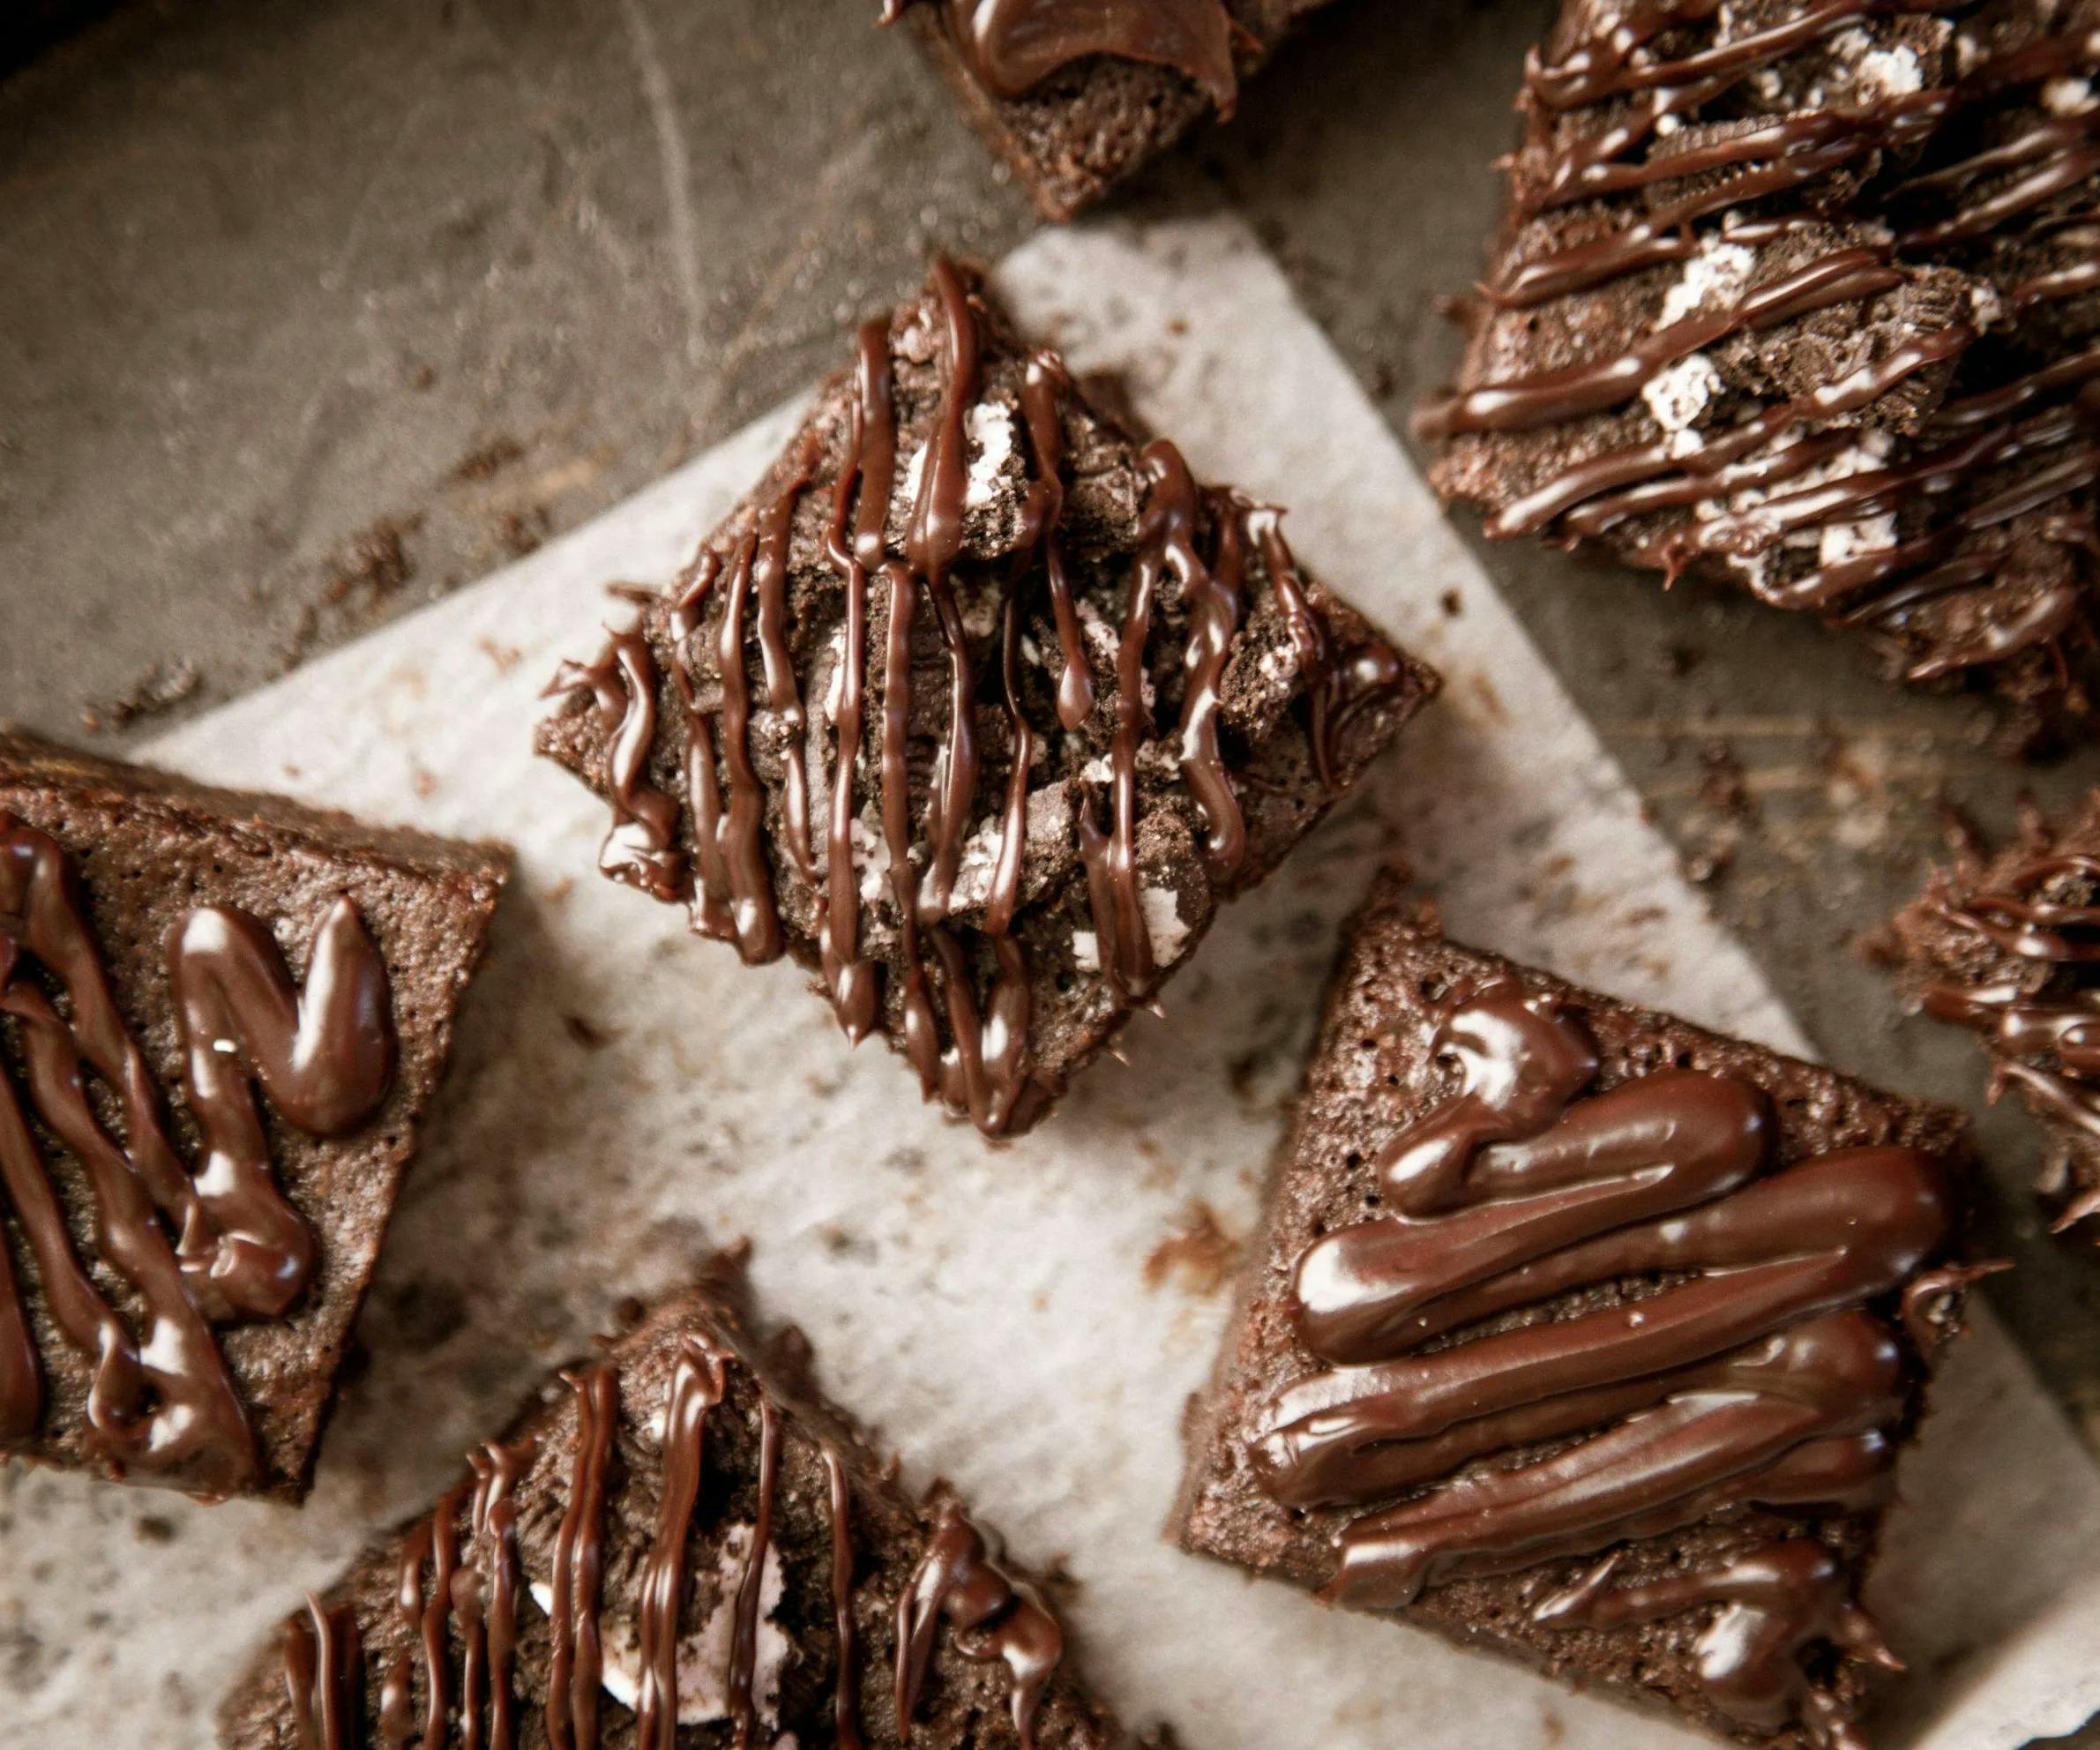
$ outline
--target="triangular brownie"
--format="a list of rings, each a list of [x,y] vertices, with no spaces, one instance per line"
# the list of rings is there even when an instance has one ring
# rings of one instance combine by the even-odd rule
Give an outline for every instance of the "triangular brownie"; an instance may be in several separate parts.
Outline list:
[[[1969,1163],[1960,1115],[1881,1094],[1829,1071],[1629,1006],[1444,940],[1387,877],[1354,927],[1212,1388],[1194,1410],[1177,1535],[1188,1547],[1677,1711],[1700,1727],[1771,1750],[1846,1750],[1872,1667],[1893,1663],[1858,1601],[1900,1452],[1918,1421],[1924,1375],[1976,1271],[1958,1262]]]
[[[508,1438],[475,1455],[470,1475],[291,1620],[221,1709],[225,1750],[337,1750],[460,1743],[497,1750],[669,1750],[679,1745],[929,1746],[1096,1750],[1128,1740],[1077,1678],[1044,1589],[1011,1563],[948,1491],[914,1499],[848,1420],[814,1395],[798,1333],[757,1342],[731,1292],[707,1287],[662,1305],[590,1364],[561,1374]]]
[[[855,370],[826,385],[807,423],[754,492],[706,541],[684,577],[589,663],[565,666],[539,745],[611,802],[602,872],[688,909],[694,931],[733,943],[749,962],[790,955],[815,971],[849,1039],[880,1031],[912,1063],[923,1091],[993,1134],[1025,1130],[1196,947],[1221,903],[1265,878],[1433,692],[1436,682],[1296,564],[1276,512],[1196,481],[1170,442],[1138,443],[1081,395],[1056,355],[1018,340],[974,276],[944,260],[920,299],[860,330]]]
[[[212,1495],[303,1495],[355,1319],[372,1273],[422,1111],[443,1073],[455,1010],[479,955],[509,860],[504,849],[375,827],[268,796],[225,792],[0,732],[0,1453]]]

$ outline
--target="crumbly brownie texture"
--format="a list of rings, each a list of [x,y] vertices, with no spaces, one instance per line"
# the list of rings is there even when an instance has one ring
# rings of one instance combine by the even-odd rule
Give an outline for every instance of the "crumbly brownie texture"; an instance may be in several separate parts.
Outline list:
[[[1068,220],[1213,112],[1228,119],[1236,107],[1240,80],[1258,71],[1296,24],[1328,0],[885,0],[884,23],[907,19],[956,93],[977,131],[1019,176],[1044,218]]]
[[[788,953],[814,970],[851,1040],[878,1029],[911,1060],[924,1090],[991,1133],[1025,1129],[1195,946],[1222,901],[1264,878],[1432,692],[1437,682],[1294,564],[1275,512],[1195,482],[1171,443],[1137,444],[1079,395],[1056,355],[1018,342],[970,276],[942,261],[923,298],[860,331],[856,368],[827,385],[805,428],[667,595],[650,599],[594,663],[565,666],[539,745],[612,801],[603,871],[690,910],[693,928],[761,962]]]
[[[1188,1474],[1174,1526],[1183,1545],[1650,1702],[1738,1741],[1766,1746],[1850,1746],[1869,1667],[1888,1659],[1857,1600],[1900,1448],[1917,1421],[1925,1361],[1954,1326],[1970,1270],[1954,1262],[1967,1152],[1958,1114],[1883,1096],[1835,1073],[1622,1004],[1444,940],[1416,921],[1399,879],[1386,877],[1355,926],[1213,1387],[1191,1410]]]
[[[1675,575],[1693,565],[1731,578],[1762,601],[1861,632],[1909,681],[1972,677],[1997,687],[2028,734],[2088,720],[2099,451],[2089,430],[2100,366],[2100,0],[1997,0],[1977,7],[1899,0],[1566,0],[1556,31],[1523,84],[1523,142],[1509,163],[1510,210],[1479,295],[1461,304],[1469,338],[1457,386],[1424,406],[1417,430],[1445,441],[1431,476],[1443,496],[1482,507],[1491,536],[1598,542],[1626,562]]]
[[[414,1128],[442,1073],[456,1009],[508,868],[505,850],[361,825],[275,798],[221,791],[0,733],[0,1453],[200,1493],[303,1496],[348,1341],[412,1148]]]
[[[1904,976],[1926,1013],[1980,1033],[1992,1064],[1992,1096],[2014,1085],[2050,1134],[2052,1147],[2043,1192],[2059,1207],[2058,1231],[2086,1222],[2086,1232],[2100,1236],[2100,789],[2059,824],[2029,812],[2018,842],[1991,858],[1972,853],[1932,875],[1923,894],[1892,921]]]
[[[1074,1676],[1058,1624],[1037,1584],[1007,1562],[948,1491],[912,1499],[848,1421],[814,1396],[798,1333],[760,1345],[729,1298],[712,1289],[666,1304],[592,1365],[559,1376],[508,1439],[474,1455],[472,1473],[288,1622],[220,1710],[225,1750],[335,1750],[452,1740],[502,1750],[670,1750],[671,1746],[766,1743],[901,1750],[906,1744],[1099,1750],[1129,1741]]]

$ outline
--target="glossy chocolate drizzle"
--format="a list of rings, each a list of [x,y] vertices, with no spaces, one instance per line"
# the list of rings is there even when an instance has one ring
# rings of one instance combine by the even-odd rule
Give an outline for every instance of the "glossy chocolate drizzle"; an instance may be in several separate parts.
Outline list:
[[[112,992],[71,858],[49,835],[0,815],[0,1013],[13,1018],[20,1077],[0,1073],[0,1182],[26,1241],[56,1333],[93,1371],[86,1407],[90,1450],[115,1473],[152,1476],[203,1494],[228,1494],[254,1482],[258,1461],[246,1414],[210,1327],[285,1315],[309,1285],[316,1259],[313,1232],[273,1180],[267,1131],[251,1088],[259,1081],[283,1120],[317,1137],[339,1138],[360,1130],[380,1107],[392,1083],[396,1048],[385,965],[353,903],[338,899],[315,929],[303,991],[294,980],[270,931],[247,914],[220,905],[191,911],[170,931],[165,952],[183,1069],[183,1094],[201,1143],[194,1173],[177,1148],[158,1087]],[[0,1448],[33,1438],[42,1411],[42,1372],[12,1264],[0,1263]],[[75,1255],[67,1211],[48,1170],[33,1118],[78,1163],[91,1191],[96,1255],[137,1294],[142,1330],[136,1336]],[[98,1083],[121,1117],[121,1137],[106,1126],[91,1088]]]
[[[1926,680],[2056,645],[2080,624],[2092,519],[2073,508],[2100,477],[2089,404],[2061,399],[2090,375],[2090,362],[2059,361],[1999,389],[1941,408],[1918,436],[1916,459],[1790,487],[1849,448],[1856,415],[1922,371],[1956,364],[1980,339],[1977,326],[1954,321],[1909,340],[1842,378],[1736,424],[1630,444],[1565,466],[1490,516],[1490,535],[1590,540],[1655,512],[1696,513],[1632,552],[1672,577],[1693,561],[1723,556],[1747,564],[1876,516],[1902,515],[1900,538],[1776,580],[1761,563],[1743,573],[1753,592],[1776,607],[1815,611],[1880,637],[1911,680]],[[1533,56],[1521,98],[1529,138],[1513,162],[1513,204],[1521,221],[1580,202],[1634,193],[1600,230],[1523,254],[1480,292],[1486,310],[1524,310],[1693,258],[1715,239],[1760,248],[1825,215],[1834,174],[1876,176],[1885,164],[1909,164],[1941,139],[1964,138],[1985,106],[2029,95],[2049,79],[2100,69],[2100,32],[2063,29],[2014,49],[1974,49],[1969,70],[1947,85],[1775,115],[1735,115],[1752,81],[1783,60],[1872,19],[1959,12],[1936,0],[1819,0],[1746,29],[1715,0],[1651,0],[1616,9],[1608,27],[1550,62]],[[2008,236],[2062,230],[2053,203],[2092,185],[2100,168],[2100,119],[2093,112],[2024,121],[1947,164],[1875,183],[1870,217],[1891,220],[1889,243],[1836,250],[1636,339],[1618,354],[1432,397],[1417,417],[1424,436],[1528,432],[1628,407],[1667,369],[1722,341],[1842,305],[1870,305],[1932,263]],[[2038,532],[2066,561],[2022,603],[1955,633],[1947,609],[1999,586],[2018,516],[2061,503]],[[2100,287],[2100,251],[2090,250],[2010,289],[2014,311]],[[1928,647],[1905,649],[1902,638],[1930,614],[1938,626]],[[1734,118],[1712,131],[1678,131],[1717,116]],[[2039,413],[2022,425],[2005,417],[2021,408]],[[1716,33],[1699,48],[1686,31]]]
[[[1087,57],[1100,56],[1163,65],[1181,72],[1207,94],[1222,116],[1232,114],[1238,93],[1233,49],[1237,28],[1222,0],[938,0],[950,37],[974,79],[994,96],[1008,101],[1023,96],[1064,69]],[[886,0],[885,23],[900,15],[905,0]]]
[[[1993,1096],[2007,1085],[2018,1085],[2035,1108],[2100,1144],[2100,985],[2087,969],[2100,967],[2100,857],[2074,853],[2049,853],[2026,860],[1994,886],[1951,895],[1937,907],[1943,918],[2027,966],[2049,968],[2049,981],[2039,990],[2016,974],[1979,985],[1939,982],[1927,987],[1922,998],[1926,1013],[1971,1028],[1984,1036],[1993,1059]],[[2100,1213],[2100,1185],[2075,1196],[2057,1220],[2059,1231]]]
[[[1760,1507],[1865,1507],[1885,1499],[1907,1385],[1904,1350],[1881,1307],[1947,1248],[1954,1224],[1942,1163],[1907,1147],[1851,1148],[1770,1170],[1775,1125],[1767,1096],[1745,1081],[1671,1066],[1597,1092],[1598,1051],[1581,1023],[1505,979],[1460,999],[1438,1028],[1436,1051],[1459,1070],[1458,1091],[1394,1138],[1376,1162],[1382,1214],[1316,1239],[1297,1263],[1289,1308],[1304,1342],[1328,1368],[1282,1390],[1249,1453],[1257,1477],[1286,1506],[1371,1507],[1340,1531],[1329,1598],[1371,1608],[1406,1606],[1424,1589],[1460,1577],[1513,1573]],[[1700,1665],[1713,1703],[1745,1727],[1771,1731],[1801,1716],[1837,1744],[1835,1717],[1796,1654],[1818,1637],[1869,1649],[1861,1620],[1838,1609],[1790,1540],[1752,1543],[1738,1561],[1623,1592],[1596,1579],[1538,1610],[1538,1621],[1633,1621],[1719,1602],[1725,1606],[1701,1641]],[[1628,1280],[1662,1276],[1664,1285],[1636,1298],[1595,1297]],[[1512,1326],[1502,1315],[1551,1309],[1558,1315]]]
[[[519,1740],[516,1658],[523,1570],[517,1548],[517,1487],[537,1455],[532,1443],[487,1446],[471,1458],[473,1479],[449,1491],[403,1540],[394,1604],[401,1632],[379,1686],[379,1740],[390,1750],[445,1750],[454,1722],[466,1750],[514,1750]],[[926,1547],[898,1600],[894,1686],[898,1743],[907,1743],[942,1624],[966,1660],[1005,1664],[1010,1673],[1012,1718],[1024,1750],[1032,1750],[1043,1692],[1062,1656],[1062,1631],[1035,1590],[1000,1568],[983,1533],[945,1496],[936,1502]],[[635,1740],[640,1750],[675,1750],[678,1734],[680,1624],[688,1590],[687,1557],[702,1489],[707,1419],[727,1402],[734,1352],[704,1334],[681,1338],[659,1424],[662,1476],[652,1540],[637,1574]],[[609,1362],[564,1377],[574,1395],[576,1423],[564,1507],[553,1554],[545,1731],[555,1750],[598,1750],[603,1661],[600,1617],[609,1473],[620,1406],[617,1369]],[[350,1750],[357,1742],[367,1675],[355,1608],[314,1601],[286,1626],[282,1664],[295,1730],[305,1750]],[[761,1731],[757,1680],[765,1567],[771,1550],[786,1431],[781,1407],[759,1386],[756,1513],[737,1582],[723,1686],[734,1744],[749,1750]],[[863,1745],[850,1489],[840,1448],[826,1436],[814,1443],[826,1480],[834,1629],[833,1716],[840,1750]]]
[[[1189,624],[1179,716],[1170,731],[1182,776],[1204,824],[1203,850],[1213,880],[1229,890],[1248,862],[1247,825],[1220,729],[1222,689],[1238,634],[1265,577],[1290,634],[1318,774],[1332,789],[1348,722],[1403,680],[1399,657],[1375,639],[1343,651],[1301,578],[1275,512],[1197,483],[1174,445],[1158,440],[1140,454],[1147,493],[1116,651],[1113,695],[1099,698],[1063,539],[1067,374],[1051,353],[1028,358],[1017,397],[1028,474],[988,649],[971,639],[955,584],[969,503],[969,415],[983,396],[985,361],[978,302],[956,267],[943,259],[932,273],[941,390],[897,548],[887,534],[901,475],[889,321],[872,319],[858,332],[841,455],[830,487],[822,548],[844,591],[845,615],[829,684],[829,759],[796,671],[788,564],[796,518],[825,458],[806,435],[781,489],[696,561],[670,598],[671,706],[683,722],[686,816],[651,774],[667,702],[656,658],[641,631],[618,632],[594,663],[564,665],[549,692],[588,692],[607,736],[602,782],[613,812],[600,864],[609,876],[690,908],[692,927],[759,963],[787,951],[778,883],[792,882],[811,896],[823,988],[853,1042],[888,1021],[928,1096],[993,1134],[1024,1129],[1059,1089],[1029,1058],[1034,983],[1019,930],[1032,760],[1045,737],[1077,731],[1105,707],[1112,725],[1104,781],[1081,780],[1074,827],[1105,983],[1118,1006],[1146,1001],[1159,982],[1139,882],[1140,751],[1162,736],[1147,699],[1154,621],[1164,590],[1185,608]],[[938,638],[947,684],[923,804],[915,804],[915,639],[923,617]],[[1054,729],[1032,722],[1023,698],[1024,616],[1041,601],[1056,632]],[[990,890],[967,925],[957,885],[983,792],[996,788]],[[752,744],[781,729],[781,805],[772,819]],[[894,931],[889,968],[864,956],[866,906],[886,901]],[[877,901],[867,897],[863,801],[872,806],[887,867]],[[1003,774],[983,737],[986,711],[997,710],[1007,730]],[[764,673],[755,686],[747,648],[755,640]]]

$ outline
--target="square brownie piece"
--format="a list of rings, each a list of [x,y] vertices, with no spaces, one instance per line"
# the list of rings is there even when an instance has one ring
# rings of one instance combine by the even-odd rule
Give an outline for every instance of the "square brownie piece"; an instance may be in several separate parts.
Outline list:
[[[472,1472],[293,1617],[220,1709],[225,1750],[341,1749],[445,1741],[456,1716],[462,1743],[669,1750],[671,1744],[940,1745],[960,1750],[1105,1750],[1131,1741],[1085,1686],[1043,1584],[1007,1560],[950,1490],[913,1497],[851,1423],[815,1393],[799,1332],[757,1342],[729,1290],[709,1287],[666,1303],[594,1361],[553,1380],[509,1437],[473,1455]]]
[[[1387,876],[1354,926],[1212,1387],[1191,1408],[1187,1474],[1173,1529],[1184,1546],[1654,1704],[1739,1742],[1797,1750],[1844,1744],[1871,1667],[1888,1658],[1857,1600],[1899,1451],[1917,1423],[1926,1361],[1955,1323],[1969,1271],[1957,1262],[1969,1162],[1960,1115],[1878,1093],[1837,1073],[1616,1001],[1442,939]]]
[[[2058,1232],[2100,1215],[2100,789],[2058,821],[2029,810],[2017,841],[1993,856],[1972,846],[1950,867],[1934,871],[1921,895],[1892,920],[1892,937],[1902,982],[1926,1014],[1974,1029],[1990,1058],[1992,1099],[2012,1085],[2050,1136],[2050,1151],[2041,1190],[2056,1208]]]
[[[1228,119],[1236,108],[1240,81],[1258,71],[1297,23],[1327,0],[886,0],[882,22],[908,21],[930,58],[947,79],[981,136],[1018,176],[1043,218],[1068,220],[1211,115]]]
[[[1266,877],[1434,691],[1437,681],[1296,564],[1276,512],[1195,480],[1170,441],[1140,444],[1079,392],[1056,355],[1018,340],[973,275],[942,260],[923,296],[860,330],[854,370],[826,385],[808,421],[754,491],[706,540],[688,572],[588,662],[564,665],[538,744],[611,803],[602,871],[688,910],[695,932],[733,942],[748,962],[790,954],[815,972],[850,1040],[879,1031],[911,1061],[924,1092],[992,1134],[1025,1130],[1196,946],[1223,901]]]
[[[1417,429],[1441,446],[1431,476],[1441,495],[1480,507],[1490,535],[1592,544],[1669,579],[1693,568],[1864,638],[1894,675],[1917,684],[1976,680],[2010,702],[2009,724],[2029,737],[2085,719],[2092,666],[2093,488],[2100,468],[2080,409],[2100,368],[2100,251],[2096,250],[2089,9],[2020,0],[1988,6],[1848,7],[1783,0],[1693,9],[1570,0],[1523,83],[1523,139],[1509,161],[1507,208],[1483,283],[1463,307],[1466,348],[1455,386],[1422,408]]]
[[[372,827],[276,798],[219,790],[0,732],[0,1454],[210,1495],[303,1496],[352,1325],[371,1275],[421,1116],[442,1073],[456,1010],[509,865],[504,849]]]

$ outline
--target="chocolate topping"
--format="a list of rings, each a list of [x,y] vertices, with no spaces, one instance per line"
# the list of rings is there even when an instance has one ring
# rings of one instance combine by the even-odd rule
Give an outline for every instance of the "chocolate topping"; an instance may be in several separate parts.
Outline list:
[[[340,899],[316,928],[303,994],[266,926],[226,906],[191,910],[170,933],[165,954],[184,1068],[183,1097],[202,1143],[194,1176],[176,1147],[155,1081],[116,1005],[71,860],[55,838],[0,815],[0,1010],[17,1023],[22,1087],[0,1073],[0,1178],[26,1236],[57,1333],[94,1367],[87,1412],[94,1452],[114,1474],[148,1473],[204,1494],[230,1493],[254,1482],[258,1460],[245,1411],[209,1327],[214,1322],[282,1317],[306,1289],[315,1263],[312,1231],[273,1181],[267,1137],[249,1083],[259,1080],[284,1120],[317,1136],[339,1137],[361,1129],[385,1100],[393,1073],[395,1043],[385,968],[354,905]],[[82,1167],[93,1193],[95,1251],[137,1294],[144,1329],[137,1338],[74,1256],[71,1230],[29,1120],[32,1115]],[[26,1441],[40,1423],[42,1388],[25,1305],[10,1268],[0,1273],[0,1443]],[[114,1096],[123,1121],[122,1142],[105,1127],[88,1089],[91,1075]]]
[[[1233,55],[1234,24],[1222,0],[939,0],[947,30],[971,73],[989,92],[1002,99],[1020,98],[1070,64],[1095,55],[1155,64],[1175,69],[1205,91],[1222,115],[1231,115],[1238,90]],[[885,23],[900,15],[904,0],[886,0]]]
[[[1319,791],[1294,824],[1300,831],[1364,759],[1360,717],[1403,710],[1424,677],[1302,579],[1274,512],[1198,482],[1165,439],[1104,460],[1108,436],[1052,354],[1020,352],[965,273],[942,260],[914,318],[865,324],[845,385],[745,507],[711,539],[674,593],[587,665],[565,664],[551,686],[596,730],[590,764],[613,813],[600,864],[610,877],[688,907],[697,933],[735,940],[745,960],[811,959],[849,1040],[882,1029],[906,1054],[925,1094],[993,1135],[1028,1128],[1063,1088],[1064,1073],[1036,1050],[1045,1000],[1067,1029],[1080,1001],[1095,1035],[1151,997],[1167,967],[1153,946],[1160,899],[1192,924],[1159,869],[1192,835],[1202,869],[1165,878],[1221,896],[1245,885],[1277,855],[1273,826],[1259,835],[1246,799],[1268,735],[1303,736]],[[1079,594],[1080,573],[1097,597],[1109,557],[1122,583],[1116,623]],[[1303,722],[1249,715],[1260,689],[1304,700]],[[661,744],[682,741],[684,811],[665,790]],[[1078,949],[1085,933],[1097,964],[1060,976],[1042,957]],[[1072,498],[1086,490],[1085,554],[1072,550]],[[1109,491],[1132,496],[1120,524],[1103,524]],[[899,403],[899,359],[914,370],[909,410]],[[1029,878],[1046,868],[1072,876],[1045,892]],[[901,467],[904,418],[922,444]],[[1252,669],[1255,629],[1273,653]],[[1084,912],[1052,921],[1083,893]]]
[[[1902,1348],[1877,1307],[1948,1246],[1954,1219],[1943,1164],[1918,1149],[1891,1145],[1840,1149],[1770,1171],[1771,1111],[1760,1089],[1729,1076],[1667,1067],[1596,1093],[1597,1051],[1581,1023],[1504,981],[1455,1001],[1438,1030],[1435,1051],[1459,1071],[1458,1091],[1392,1140],[1376,1163],[1383,1214],[1319,1238],[1297,1261],[1291,1305],[1303,1343],[1330,1367],[1282,1390],[1249,1450],[1255,1475],[1283,1504],[1372,1507],[1340,1532],[1329,1598],[1393,1608],[1458,1576],[1506,1574],[1684,1527],[1749,1505],[1857,1507],[1882,1499],[1904,1402]],[[1724,1600],[1701,1651],[1713,1703],[1741,1725],[1766,1729],[1829,1709],[1797,1653],[1818,1637],[1876,1646],[1856,1612],[1836,1612],[1811,1544],[1777,1542],[1723,1568],[1621,1595],[1595,1583],[1539,1605],[1536,1621],[1635,1620]],[[1655,1292],[1568,1316],[1465,1335],[1469,1327],[1573,1291],[1625,1278],[1660,1278]],[[1579,1436],[1513,1467],[1496,1455]]]
[[[301,1744],[333,1750],[361,1744],[366,1642],[392,1640],[397,1649],[379,1685],[379,1740],[393,1750],[445,1750],[454,1728],[468,1750],[513,1750],[519,1739],[519,1601],[524,1571],[519,1548],[519,1500],[543,1444],[530,1434],[474,1455],[472,1480],[448,1491],[402,1540],[391,1607],[408,1631],[397,1636],[378,1621],[361,1638],[355,1606],[314,1602],[285,1628],[281,1669]],[[1024,1750],[1033,1750],[1045,1688],[1063,1657],[1063,1634],[1035,1589],[1000,1567],[983,1532],[945,1495],[896,1604],[895,1742],[908,1744],[944,1625],[961,1658],[1007,1668],[1012,1721]],[[704,1327],[680,1335],[655,1427],[662,1462],[652,1532],[634,1574],[635,1737],[639,1750],[673,1750],[679,1739],[680,1672],[693,1657],[681,1621],[694,1584],[688,1568],[706,1478],[709,1419],[729,1404],[737,1351]],[[567,1379],[575,1409],[573,1452],[551,1457],[569,1479],[553,1552],[543,1703],[548,1743],[571,1750],[597,1750],[608,1472],[620,1405],[618,1367],[611,1359]],[[734,1744],[750,1746],[762,1733],[757,1682],[765,1587],[790,1415],[754,1372],[758,1445],[755,1515],[736,1579],[721,1689]],[[851,1495],[839,1440],[823,1431],[810,1435],[824,1477],[834,1634],[834,1712],[841,1746],[860,1745],[860,1676],[856,1648]]]
[[[1441,490],[1484,504],[1489,535],[1603,541],[1627,560],[1675,575],[1690,563],[1723,564],[1761,600],[1866,632],[1911,681],[1987,669],[2018,697],[2084,709],[2065,652],[2083,647],[2099,455],[2085,382],[2100,283],[2100,237],[2089,223],[2100,174],[2100,107],[2054,93],[2047,82],[2100,70],[2100,34],[2082,11],[2029,3],[1977,10],[1929,0],[1802,0],[1752,10],[1701,0],[1596,8],[1569,4],[1552,48],[1527,67],[1524,143],[1511,162],[1511,220],[1471,321],[1462,386],[1425,404],[1417,429],[1446,445],[1435,473]]]

